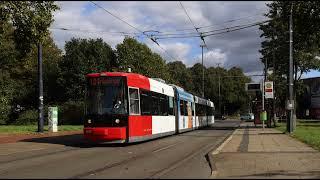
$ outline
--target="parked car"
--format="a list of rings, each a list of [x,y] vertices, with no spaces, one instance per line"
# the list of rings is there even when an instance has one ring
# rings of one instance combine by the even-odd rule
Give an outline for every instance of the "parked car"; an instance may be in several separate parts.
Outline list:
[[[251,121],[252,120],[253,122],[254,118],[254,114],[252,113],[244,113],[246,114],[241,114],[240,117],[241,120],[246,120]]]

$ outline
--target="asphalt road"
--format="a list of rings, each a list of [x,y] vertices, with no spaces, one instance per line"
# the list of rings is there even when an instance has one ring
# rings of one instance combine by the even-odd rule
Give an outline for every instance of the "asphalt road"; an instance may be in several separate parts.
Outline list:
[[[240,123],[240,121],[234,120],[227,120],[219,121],[217,120],[213,127],[209,127],[204,129],[179,134],[145,142],[126,145],[109,145],[107,144],[95,145],[88,143],[83,140],[82,135],[71,135],[59,137],[52,137],[26,140],[23,142],[4,144],[0,144],[0,178],[7,178],[208,178],[211,174],[211,169],[205,154],[213,150],[227,138]]]

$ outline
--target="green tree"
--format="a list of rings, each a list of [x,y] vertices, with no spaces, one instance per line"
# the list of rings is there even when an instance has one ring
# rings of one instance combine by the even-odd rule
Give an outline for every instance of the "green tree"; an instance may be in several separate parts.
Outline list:
[[[5,20],[9,20],[13,25],[15,27],[14,32],[14,39],[16,43],[17,49],[20,53],[21,58],[22,57],[29,53],[32,48],[32,44],[37,44],[44,41],[45,38],[50,34],[48,29],[54,20],[53,19],[53,11],[59,10],[59,8],[54,1],[1,1],[0,7],[1,15],[4,15],[2,19]]]
[[[293,46],[294,70],[294,80],[296,81],[300,79],[302,74],[308,72],[313,69],[320,69],[320,60],[316,58],[317,54],[319,57],[320,45],[319,39],[320,35],[318,31],[320,27],[320,4],[314,1],[299,1],[295,2],[283,1],[274,1],[266,6],[270,8],[266,16],[271,19],[268,23],[260,26],[260,28],[263,32],[261,36],[265,38],[266,40],[262,42],[262,48],[260,52],[263,56],[261,61],[264,63],[268,61],[268,67],[273,67],[273,57],[276,57],[275,68],[277,74],[284,75],[288,75],[289,55],[289,20],[291,5],[293,3],[293,35],[294,41]]]
[[[165,60],[163,60],[159,54],[153,53],[147,45],[140,43],[135,39],[126,37],[123,41],[123,43],[116,45],[117,52],[117,56],[119,63],[121,71],[126,71],[130,67],[132,70],[132,72],[139,73],[144,75],[150,77],[160,78],[169,82],[171,79],[168,68],[166,64]]]
[[[42,45],[43,73],[44,95],[44,99],[46,103],[52,103],[57,101],[60,97],[61,90],[58,86],[57,82],[61,75],[61,71],[58,65],[62,60],[62,52],[56,45],[51,37],[48,36],[43,40]],[[36,45],[32,45],[32,48],[25,58],[23,58],[22,67],[19,74],[25,84],[24,86],[27,90],[21,100],[23,102],[24,106],[28,106],[32,107],[37,108],[38,103],[38,99],[33,97],[38,97],[38,64],[37,60],[38,52]]]
[[[235,67],[232,68],[228,70],[228,75],[227,77],[222,79],[223,84],[226,83],[226,87],[227,92],[226,97],[227,101],[228,109],[231,113],[234,113],[239,110],[242,111],[246,111],[248,110],[249,98],[247,93],[245,90],[245,83],[250,83],[251,79],[245,76],[242,70],[242,69]]]
[[[210,98],[215,104],[217,112],[219,109],[219,77],[220,79],[220,94],[221,112],[227,114],[232,114],[236,113],[240,111],[246,111],[249,107],[248,108],[249,102],[249,97],[245,89],[245,83],[251,82],[251,79],[244,75],[242,69],[236,67],[230,68],[232,69],[227,70],[221,67],[209,67],[205,73],[206,75],[205,91],[206,97]]]
[[[0,4],[0,77],[1,96],[0,105],[1,112],[0,123],[7,123],[14,120],[17,117],[12,113],[16,111],[16,105],[24,105],[32,107],[32,103],[28,103],[34,101],[36,96],[29,96],[35,89],[34,80],[30,81],[30,77],[34,77],[33,70],[32,61],[36,61],[37,56],[33,56],[32,52],[35,47],[35,44],[46,41],[48,37],[48,28],[53,21],[52,12],[58,9],[58,7],[54,2],[40,1],[1,1]]]
[[[183,62],[179,61],[174,61],[176,62],[169,62],[167,65],[169,69],[169,72],[173,81],[171,83],[175,84],[183,88],[187,91],[193,91],[194,87],[193,86],[192,76],[191,73]]]
[[[278,98],[277,105],[284,105],[287,87],[286,88],[287,81],[284,80],[283,76],[288,76],[289,72],[289,19],[291,7],[292,4],[293,30],[293,50],[294,72],[294,96],[301,94],[303,89],[300,81],[302,74],[306,73],[313,69],[320,70],[320,59],[316,57],[319,56],[320,44],[320,36],[319,32],[320,26],[320,4],[315,1],[298,1],[294,2],[284,1],[274,1],[266,5],[269,7],[269,12],[264,15],[270,19],[269,22],[259,27],[263,32],[261,37],[265,38],[261,45],[262,62],[266,64],[267,61],[267,67],[273,67],[275,74],[269,78],[275,82],[276,96]]]
[[[202,76],[203,68],[204,70],[205,74],[207,70],[206,67],[202,66],[202,64],[198,63],[197,63],[192,66],[193,67],[188,68],[188,69],[192,75],[193,89],[191,90],[190,91],[200,97],[202,97],[202,90],[203,92],[202,83],[203,79]],[[205,87],[205,96],[207,96],[206,89],[207,86],[206,85],[207,81],[206,76],[207,78],[206,74],[204,79],[205,79],[204,83]]]
[[[63,90],[62,100],[83,100],[86,82],[85,79],[85,75],[89,73],[105,71],[111,71],[117,68],[116,56],[114,52],[110,46],[101,39],[77,39],[73,38],[69,41],[65,43],[65,54],[59,66],[62,75],[58,81],[60,89]]]

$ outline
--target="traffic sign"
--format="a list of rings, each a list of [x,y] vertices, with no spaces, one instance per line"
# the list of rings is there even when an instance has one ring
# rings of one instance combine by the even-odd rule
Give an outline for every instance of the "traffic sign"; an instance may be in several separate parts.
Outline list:
[[[246,83],[245,86],[245,90],[248,91],[261,91],[261,84],[259,83]]]
[[[274,98],[273,85],[273,81],[266,81],[265,84],[265,98],[269,98],[273,99]]]

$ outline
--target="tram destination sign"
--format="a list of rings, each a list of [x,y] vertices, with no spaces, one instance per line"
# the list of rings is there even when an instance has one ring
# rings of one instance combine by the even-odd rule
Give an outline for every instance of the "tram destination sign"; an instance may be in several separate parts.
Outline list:
[[[122,78],[118,77],[95,77],[93,78],[89,78],[89,83],[91,86],[104,85],[118,86],[120,83]]]

